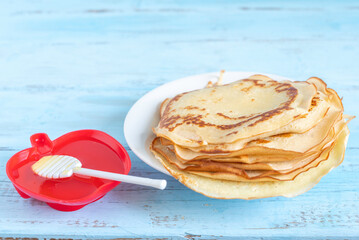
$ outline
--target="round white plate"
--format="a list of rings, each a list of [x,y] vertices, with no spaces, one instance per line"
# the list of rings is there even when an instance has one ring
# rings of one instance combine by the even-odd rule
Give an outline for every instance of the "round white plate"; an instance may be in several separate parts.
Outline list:
[[[163,166],[153,155],[149,148],[150,144],[155,136],[151,130],[159,123],[159,108],[163,100],[167,98],[171,98],[180,93],[203,88],[206,86],[209,81],[216,82],[220,73],[218,72],[185,77],[162,85],[147,93],[135,103],[127,114],[124,124],[124,134],[127,142],[132,151],[142,160],[149,165],[157,170],[169,175],[168,171]],[[224,72],[223,83],[227,83],[246,78],[254,74],[261,74],[266,75],[276,80],[291,80],[287,78],[271,74],[247,72]]]

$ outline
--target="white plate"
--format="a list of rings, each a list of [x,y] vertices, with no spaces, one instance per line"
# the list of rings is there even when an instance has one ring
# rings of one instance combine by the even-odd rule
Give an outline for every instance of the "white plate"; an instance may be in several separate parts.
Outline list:
[[[127,142],[132,151],[142,160],[149,165],[157,170],[169,175],[167,171],[157,159],[153,155],[149,148],[149,146],[155,136],[152,131],[152,128],[158,124],[159,118],[159,107],[163,100],[167,98],[171,98],[180,93],[193,90],[204,88],[209,81],[216,82],[219,76],[219,72],[215,73],[210,73],[186,77],[162,85],[149,92],[137,101],[131,108],[126,117],[124,124],[124,134]],[[287,78],[271,74],[247,72],[225,72],[223,80],[223,83],[228,83],[248,77],[254,74],[261,74],[266,75],[276,80],[291,80]]]

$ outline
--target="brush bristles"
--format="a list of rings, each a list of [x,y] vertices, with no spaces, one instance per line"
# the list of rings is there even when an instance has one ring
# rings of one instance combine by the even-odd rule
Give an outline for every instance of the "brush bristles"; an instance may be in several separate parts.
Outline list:
[[[43,157],[33,165],[32,166],[32,170],[37,174],[42,177],[49,178],[53,179],[60,178],[70,177],[73,173],[73,168],[80,167],[81,167],[81,162],[77,159],[73,157],[69,156],[61,155],[50,155],[52,156],[47,156]]]

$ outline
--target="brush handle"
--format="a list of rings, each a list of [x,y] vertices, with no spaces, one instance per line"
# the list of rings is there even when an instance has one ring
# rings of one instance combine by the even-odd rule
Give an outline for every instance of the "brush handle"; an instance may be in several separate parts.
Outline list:
[[[140,185],[153,187],[159,189],[164,190],[167,184],[166,180],[154,179],[139,177],[132,176],[115,173],[108,172],[83,168],[75,168],[74,167],[73,172],[77,174],[95,177],[112,180],[123,182]]]

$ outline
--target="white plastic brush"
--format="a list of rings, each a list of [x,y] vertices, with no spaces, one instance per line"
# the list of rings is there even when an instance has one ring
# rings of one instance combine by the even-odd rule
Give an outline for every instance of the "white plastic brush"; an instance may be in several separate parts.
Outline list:
[[[70,156],[62,155],[52,155],[43,157],[38,161],[32,165],[32,170],[39,176],[52,179],[65,178],[72,176],[74,173],[82,175],[95,177],[112,180],[153,187],[163,190],[167,184],[166,180],[154,179],[138,177],[108,172],[83,168],[81,162],[76,158]]]

